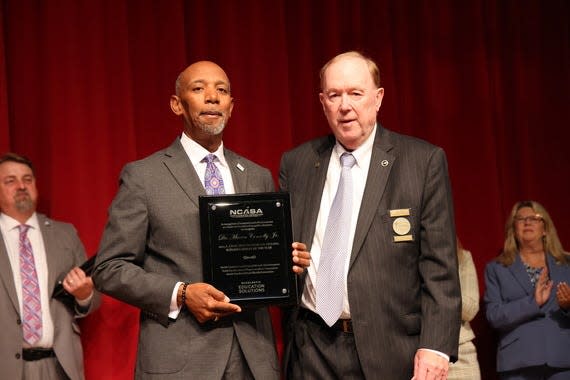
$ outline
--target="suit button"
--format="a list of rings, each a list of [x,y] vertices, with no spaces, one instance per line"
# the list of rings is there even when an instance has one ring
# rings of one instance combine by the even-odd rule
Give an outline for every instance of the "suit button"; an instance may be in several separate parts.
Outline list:
[[[20,325],[21,325],[22,322],[21,319],[17,319],[17,324]]]
[[[15,356],[16,359],[20,359],[21,358],[21,354],[20,353],[16,353]]]

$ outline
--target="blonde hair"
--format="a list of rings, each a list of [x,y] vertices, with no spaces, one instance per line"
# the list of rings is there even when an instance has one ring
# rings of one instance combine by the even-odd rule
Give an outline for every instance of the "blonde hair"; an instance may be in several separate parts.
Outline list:
[[[359,58],[365,61],[368,67],[370,73],[372,77],[374,83],[377,88],[381,88],[380,71],[376,63],[372,59],[365,55],[357,51],[349,51],[338,55],[334,57],[326,63],[323,66],[320,71],[320,82],[321,90],[324,90],[324,76],[326,71],[330,65],[344,58],[350,57],[355,58]]]
[[[546,253],[550,253],[555,259],[558,264],[568,264],[570,260],[567,253],[564,250],[558,237],[556,229],[550,216],[544,207],[540,203],[530,200],[517,202],[513,207],[505,225],[505,240],[503,250],[496,260],[505,266],[512,265],[519,250],[519,243],[516,238],[515,233],[515,217],[520,208],[529,207],[537,214],[541,216],[543,221],[545,234],[543,237],[543,247]]]

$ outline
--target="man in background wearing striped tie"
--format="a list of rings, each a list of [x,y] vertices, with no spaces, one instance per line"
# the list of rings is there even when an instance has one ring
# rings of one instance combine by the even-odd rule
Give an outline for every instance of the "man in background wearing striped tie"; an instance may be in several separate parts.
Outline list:
[[[100,297],[94,290],[93,281],[78,266],[86,260],[85,250],[72,224],[55,221],[36,211],[38,194],[33,166],[29,159],[13,153],[8,153],[0,157],[0,321],[2,328],[0,343],[0,377],[7,379],[42,380],[84,379],[82,350],[77,319],[88,314],[99,305]],[[51,298],[54,288],[61,277],[63,287],[72,297],[70,302],[63,302],[59,299]]]

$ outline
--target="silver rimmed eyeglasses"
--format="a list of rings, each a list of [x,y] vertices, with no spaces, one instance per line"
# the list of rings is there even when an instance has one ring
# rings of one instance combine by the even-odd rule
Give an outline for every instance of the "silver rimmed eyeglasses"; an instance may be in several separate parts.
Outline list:
[[[538,214],[535,214],[537,215],[533,215],[524,217],[515,217],[514,220],[516,223],[533,224],[537,224],[543,220],[542,216]]]

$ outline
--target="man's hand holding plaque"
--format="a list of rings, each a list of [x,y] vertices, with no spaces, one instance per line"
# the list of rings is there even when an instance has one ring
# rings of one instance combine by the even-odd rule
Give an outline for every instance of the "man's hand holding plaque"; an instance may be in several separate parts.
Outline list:
[[[292,253],[293,257],[292,259],[294,264],[292,268],[293,272],[299,275],[303,273],[305,269],[309,267],[311,259],[310,253],[306,250],[307,248],[305,244],[298,242],[294,242],[292,245],[293,251]]]
[[[195,283],[186,285],[180,285],[186,292],[184,299],[185,306],[195,317],[200,323],[204,323],[210,320],[216,322],[221,318],[237,313],[241,312],[241,306],[231,303],[229,298],[221,291],[209,284],[205,283]],[[302,274],[306,268],[310,266],[310,255],[305,244],[296,241],[292,245],[292,264],[291,271],[298,275]]]
[[[235,304],[230,303],[229,298],[222,292],[218,290],[211,285],[204,283],[197,283],[193,284],[189,284],[186,288],[185,304],[188,309],[200,323],[204,323],[210,320],[217,321],[218,319],[232,314],[241,312],[241,307]]]

